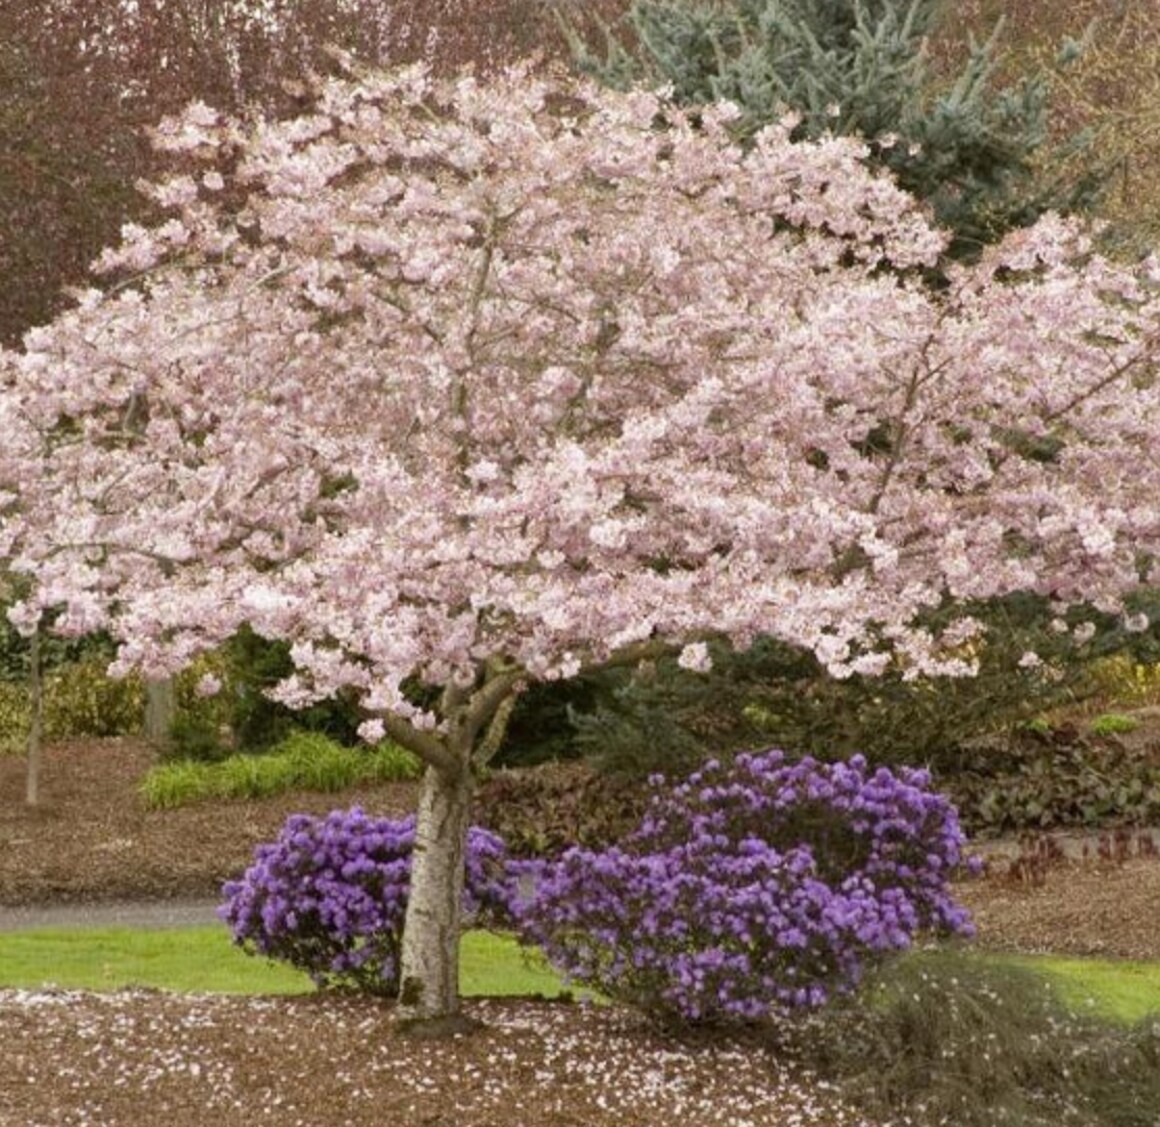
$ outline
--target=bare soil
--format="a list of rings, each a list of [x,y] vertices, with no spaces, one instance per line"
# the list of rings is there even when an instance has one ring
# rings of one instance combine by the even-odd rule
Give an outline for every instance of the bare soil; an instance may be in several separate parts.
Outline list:
[[[291,999],[192,997],[142,991],[107,994],[0,991],[0,1127],[64,1125],[201,1127],[208,1115],[221,1127],[265,1123],[275,1127],[391,1124],[403,1127],[593,1127],[682,1123],[684,1127],[840,1127],[868,1123],[822,1083],[756,1039],[668,1038],[624,1010],[521,999],[469,1001],[464,1012],[483,1024],[477,1032],[439,1040],[404,1039],[393,1032],[390,1005],[373,1000],[322,995]],[[31,906],[74,904],[81,921],[86,905],[128,900],[208,898],[249,862],[254,845],[274,836],[288,813],[358,803],[377,813],[401,814],[413,808],[414,784],[373,787],[336,796],[292,794],[257,802],[197,805],[174,811],[147,812],[136,797],[136,783],[153,758],[141,742],[126,740],[61,745],[47,750],[41,809],[23,806],[23,760],[0,757],[0,915]],[[978,944],[988,948],[1160,959],[1160,860],[1150,857],[1054,864],[1013,881],[1008,860],[993,860],[991,876],[957,887],[979,927]]]

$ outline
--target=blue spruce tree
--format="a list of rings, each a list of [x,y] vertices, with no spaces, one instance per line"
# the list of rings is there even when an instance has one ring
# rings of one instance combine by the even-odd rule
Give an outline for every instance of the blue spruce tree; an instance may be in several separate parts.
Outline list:
[[[742,137],[790,111],[800,116],[797,136],[858,135],[869,145],[869,163],[890,169],[904,188],[930,203],[938,223],[954,234],[953,257],[968,257],[1012,228],[1029,224],[1046,210],[1071,211],[1094,203],[1102,178],[1097,172],[1067,183],[1041,174],[1048,148],[1049,87],[1042,75],[999,88],[995,80],[1001,22],[982,44],[973,39],[956,74],[936,64],[929,46],[944,6],[942,0],[633,0],[620,28],[603,24],[603,44],[566,19],[563,23],[579,68],[611,86],[670,85],[678,102],[695,105],[726,99],[740,106]],[[1061,145],[1065,151],[1085,141],[1078,135]]]

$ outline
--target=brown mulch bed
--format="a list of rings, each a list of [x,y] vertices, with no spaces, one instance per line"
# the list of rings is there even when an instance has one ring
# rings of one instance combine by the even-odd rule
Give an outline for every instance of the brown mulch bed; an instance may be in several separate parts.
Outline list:
[[[1160,859],[1135,858],[1121,864],[1098,862],[1066,862],[1049,868],[1038,883],[1005,880],[1002,874],[957,885],[957,899],[971,911],[978,932],[977,945],[990,949],[1020,952],[1153,960],[1160,960]]]
[[[404,1127],[492,1127],[533,1123],[546,1127],[657,1127],[679,1121],[686,1127],[889,1127],[858,1116],[834,1090],[757,1040],[666,1038],[627,1010],[529,1000],[476,999],[464,1004],[467,1015],[484,1023],[478,1032],[436,1042],[397,1037],[390,1024],[390,1006],[376,1000],[317,995],[294,998],[189,997],[142,991],[111,994],[0,990],[0,1126],[70,1125],[199,1127],[208,1116],[223,1127],[264,1123],[276,1127],[398,1124]],[[153,756],[138,740],[64,744],[47,750],[40,810],[23,806],[24,764],[20,758],[0,757],[0,913],[15,906],[209,896],[247,864],[255,844],[271,838],[292,811],[323,812],[339,804],[399,815],[414,808],[415,784],[374,787],[337,796],[292,794],[255,802],[215,803],[162,812],[145,811],[134,788]],[[1039,885],[1002,879],[1000,862],[990,878],[963,883],[957,892],[976,917],[982,947],[1160,959],[1160,860],[1139,858],[1118,865],[1079,863],[1047,868]]]
[[[833,1091],[759,1042],[720,1038],[685,1041],[664,1037],[626,1010],[495,998],[465,1003],[466,1014],[483,1023],[479,1031],[445,1040],[418,1040],[394,1034],[387,1005],[369,1000],[315,996],[292,998],[184,997],[154,993],[24,995],[0,991],[0,1123],[8,1125],[75,1124],[199,1127],[210,1121],[221,1127],[383,1127],[656,1127],[678,1123],[692,1127],[877,1127],[844,1104]]]
[[[250,860],[255,844],[274,838],[287,816],[294,812],[324,813],[337,805],[361,804],[367,811],[398,816],[414,810],[417,790],[414,783],[382,785],[349,791],[340,796],[294,792],[267,799],[223,804],[196,804],[169,811],[147,811],[137,796],[138,781],[155,760],[149,747],[137,739],[69,743],[46,748],[39,807],[31,810],[23,804],[25,769],[22,757],[0,756],[0,905],[57,904],[66,901],[187,898],[218,895],[222,881],[238,874]]]

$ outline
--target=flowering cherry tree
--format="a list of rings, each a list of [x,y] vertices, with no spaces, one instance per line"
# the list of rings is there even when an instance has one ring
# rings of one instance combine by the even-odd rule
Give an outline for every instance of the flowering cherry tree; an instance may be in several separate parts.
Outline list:
[[[652,93],[618,94],[514,71],[486,83],[410,70],[320,82],[310,111],[294,120],[241,122],[196,105],[156,131],[180,171],[150,190],[171,216],[153,230],[131,227],[99,263],[116,284],[79,295],[77,305],[4,358],[0,476],[10,493],[0,548],[36,579],[35,598],[12,612],[20,624],[57,605],[62,629],[109,628],[122,642],[116,668],[164,676],[245,624],[291,644],[297,673],[275,691],[296,706],[351,688],[361,694],[367,740],[391,736],[426,763],[401,964],[403,1013],[425,1019],[457,1009],[456,958],[472,770],[489,754],[520,685],[668,651],[703,667],[710,636],[744,645],[760,632],[812,649],[836,676],[901,664],[914,674],[970,673],[969,619],[934,637],[915,617],[948,598],[984,598],[1021,588],[1111,609],[1149,573],[1160,542],[1160,388],[1154,380],[1158,304],[1151,263],[1132,272],[1095,256],[1079,231],[1051,216],[961,268],[936,293],[922,278],[945,245],[916,202],[865,169],[851,139],[790,143],[791,120],[764,129],[744,151],[730,141],[728,106],[686,115]]]

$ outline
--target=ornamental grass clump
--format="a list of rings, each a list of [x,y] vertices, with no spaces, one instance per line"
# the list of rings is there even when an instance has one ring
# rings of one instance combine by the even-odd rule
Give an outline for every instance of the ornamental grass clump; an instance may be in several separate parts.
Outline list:
[[[557,968],[571,978],[668,1021],[696,1023],[765,1019],[793,1009],[817,1007],[857,984],[866,964],[908,947],[919,930],[970,935],[967,913],[953,902],[946,882],[961,861],[964,841],[953,806],[931,788],[927,772],[908,769],[870,771],[861,756],[844,763],[789,762],[781,751],[739,755],[729,766],[712,760],[683,784],[671,785],[654,775],[652,803],[638,830],[619,847],[600,852],[573,848],[554,861],[534,864],[535,892],[516,907],[524,940],[540,946]]]
[[[1071,1007],[1052,984],[1029,969],[959,951],[919,952],[869,973],[857,997],[782,1026],[783,1050],[830,1083],[874,1121],[984,1127],[1152,1127],[1160,1122],[1160,1014],[1123,1026]]]
[[[307,973],[319,987],[351,988],[389,996],[398,991],[401,947],[415,833],[415,817],[398,820],[374,817],[357,808],[337,810],[321,818],[303,814],[291,815],[276,841],[257,846],[254,863],[240,880],[225,883],[219,916],[229,925],[235,943],[248,952],[283,961]],[[473,827],[468,832],[464,911],[485,926],[507,919],[512,892],[503,841],[487,831]]]

